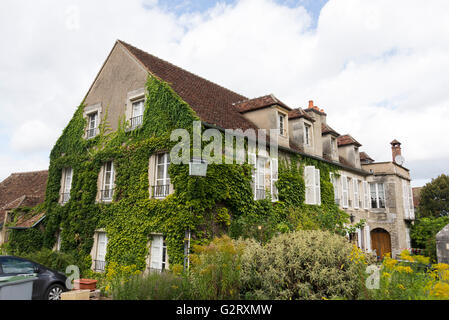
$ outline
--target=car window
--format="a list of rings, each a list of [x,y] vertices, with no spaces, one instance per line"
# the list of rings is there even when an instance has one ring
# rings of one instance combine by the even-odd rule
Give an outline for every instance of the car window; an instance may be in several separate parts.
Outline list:
[[[30,274],[34,273],[34,264],[28,261],[12,258],[3,258],[1,261],[2,268],[4,274]]]

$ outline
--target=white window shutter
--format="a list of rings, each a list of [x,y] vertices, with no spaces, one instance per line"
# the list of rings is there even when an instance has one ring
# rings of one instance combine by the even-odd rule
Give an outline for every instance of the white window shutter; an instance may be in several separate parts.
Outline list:
[[[252,188],[253,190],[254,200],[256,200],[256,186],[257,188],[256,180],[257,162],[257,157],[255,153],[248,153],[248,163],[253,166],[252,171]]]
[[[270,163],[271,175],[271,193],[272,201],[278,201],[278,191],[276,185],[277,180],[278,182],[278,159],[272,158]]]
[[[415,217],[414,207],[413,196],[413,191],[411,185],[409,185],[409,196],[410,210],[409,215],[410,219],[414,219]]]
[[[153,269],[161,270],[162,268],[162,252],[163,240],[162,236],[158,235],[154,235],[151,244],[151,261],[150,268]]]
[[[347,176],[343,175],[341,176],[342,186],[342,204],[343,208],[348,208],[348,181]]]
[[[370,252],[372,251],[371,246],[371,244],[370,229],[369,225],[365,225],[365,233],[366,249],[369,253]]]
[[[304,170],[305,178],[305,203],[308,204],[314,204],[316,203],[315,199],[316,195],[315,188],[315,167],[313,166],[306,166]]]
[[[369,209],[370,207],[370,199],[369,186],[367,181],[363,181],[363,185],[364,199],[364,209]]]
[[[353,179],[353,184],[354,202],[354,208],[358,209],[359,207],[359,194],[358,185],[358,181],[357,179]]]
[[[315,204],[321,205],[321,198],[320,181],[320,171],[319,169],[315,169]]]
[[[403,201],[404,213],[404,217],[405,219],[409,219],[409,193],[407,184],[405,180],[402,181],[403,193]]]
[[[358,229],[357,230],[357,234],[358,236],[357,235],[358,247],[361,248],[362,248],[362,232],[360,228]]]

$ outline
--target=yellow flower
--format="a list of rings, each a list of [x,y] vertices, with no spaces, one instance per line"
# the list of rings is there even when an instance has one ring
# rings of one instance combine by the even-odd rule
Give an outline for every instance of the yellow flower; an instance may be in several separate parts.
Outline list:
[[[397,271],[401,273],[413,273],[413,271],[411,267],[407,266],[398,266],[394,269]]]
[[[430,259],[431,258],[420,255],[417,255],[415,256],[414,257],[415,261],[422,264],[426,264],[426,265],[430,263]]]
[[[383,265],[388,269],[393,269],[394,267],[398,262],[397,260],[389,258],[390,257],[385,257],[384,262],[383,260]]]
[[[381,275],[386,278],[390,278],[391,276],[391,274],[387,272],[385,272]]]
[[[432,268],[439,272],[444,270],[448,270],[449,269],[449,265],[447,264],[441,263],[436,264],[432,265]]]
[[[414,262],[414,259],[413,258],[407,250],[403,250],[400,255],[400,257],[403,261],[404,260],[411,262]]]
[[[397,288],[398,287],[400,289],[405,290],[405,288],[402,284],[398,284]]]
[[[441,282],[437,282],[431,290],[430,293],[431,295],[439,298],[443,298],[448,299],[449,297],[449,284],[447,283]]]

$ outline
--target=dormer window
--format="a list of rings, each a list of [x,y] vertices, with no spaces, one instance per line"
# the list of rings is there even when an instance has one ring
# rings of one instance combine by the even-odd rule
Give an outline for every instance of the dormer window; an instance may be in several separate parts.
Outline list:
[[[281,113],[278,113],[278,123],[279,131],[280,135],[285,136],[287,135],[286,124],[286,115]]]
[[[309,147],[312,146],[312,126],[310,124],[306,123],[304,123],[304,144]]]
[[[88,121],[87,136],[87,140],[96,136],[98,131],[98,112],[94,112],[90,114],[88,114]]]
[[[141,126],[143,122],[144,104],[144,100],[142,99],[143,100],[134,101],[132,104],[132,110],[131,125],[131,129],[133,129],[137,128]]]

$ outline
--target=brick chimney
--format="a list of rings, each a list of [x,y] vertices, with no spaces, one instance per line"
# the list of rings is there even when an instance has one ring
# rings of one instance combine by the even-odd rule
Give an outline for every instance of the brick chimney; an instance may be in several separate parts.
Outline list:
[[[395,139],[390,143],[392,146],[392,154],[393,162],[397,162],[395,160],[398,155],[401,155],[401,143]]]

